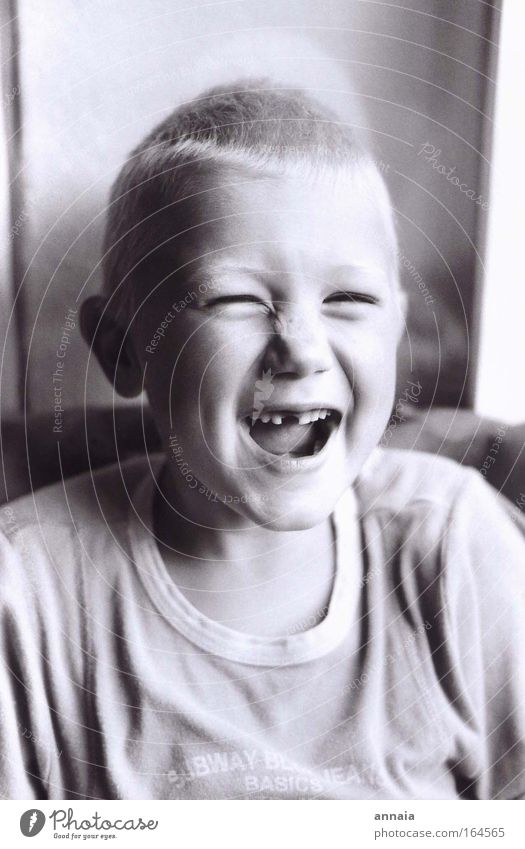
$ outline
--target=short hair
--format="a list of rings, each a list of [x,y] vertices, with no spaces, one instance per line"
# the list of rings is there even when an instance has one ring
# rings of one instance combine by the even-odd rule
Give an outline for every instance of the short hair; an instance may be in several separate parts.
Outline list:
[[[333,172],[352,165],[367,174],[370,187],[381,206],[395,266],[397,243],[388,191],[369,151],[352,127],[303,91],[276,87],[266,80],[242,80],[229,86],[212,88],[198,98],[178,107],[132,151],[113,186],[109,203],[102,260],[104,293],[110,297],[112,311],[131,319],[130,310],[138,277],[166,239],[159,214],[192,195],[192,177],[208,163],[243,165],[260,172],[313,176],[326,171]]]

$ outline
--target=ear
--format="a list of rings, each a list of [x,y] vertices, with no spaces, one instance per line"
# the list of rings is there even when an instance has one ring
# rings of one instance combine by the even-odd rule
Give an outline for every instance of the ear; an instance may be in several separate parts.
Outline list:
[[[139,395],[143,388],[142,381],[143,375],[141,365],[134,348],[129,326],[122,323],[108,310],[106,297],[100,296],[91,296],[83,302],[80,313],[80,326],[83,337],[94,353],[107,378],[121,396],[129,398]]]

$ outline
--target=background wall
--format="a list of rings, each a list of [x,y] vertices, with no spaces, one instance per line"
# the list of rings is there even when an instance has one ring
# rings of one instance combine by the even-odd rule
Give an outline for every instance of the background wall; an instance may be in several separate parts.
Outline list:
[[[411,317],[400,368],[400,391],[408,378],[421,381],[425,403],[469,404],[469,371],[475,351],[477,300],[480,279],[478,252],[487,210],[466,194],[467,190],[487,203],[487,139],[490,135],[493,86],[490,69],[500,14],[491,4],[470,0],[401,0],[382,2],[343,0],[236,0],[111,0],[13,0],[11,14],[3,13],[3,86],[10,185],[1,223],[4,235],[1,321],[6,323],[17,288],[21,293],[7,337],[8,359],[2,362],[1,393],[7,406],[46,412],[52,409],[56,358],[67,316],[75,318],[82,298],[99,287],[101,235],[109,187],[124,157],[146,132],[180,102],[196,96],[205,86],[247,75],[266,74],[293,85],[299,83],[336,108],[345,121],[365,127],[394,199],[401,241],[401,265],[411,297]],[[61,394],[65,406],[112,401],[112,393],[93,361],[86,370],[88,353],[77,328],[69,328]],[[8,100],[15,62],[19,90]],[[457,175],[464,191],[451,181]],[[16,237],[5,240],[15,226]]]
[[[491,202],[488,231],[486,272],[483,288],[483,306],[481,318],[481,343],[476,385],[476,408],[479,413],[512,423],[525,422],[525,358],[523,350],[523,334],[525,323],[525,272],[523,258],[523,200],[525,196],[525,173],[520,161],[521,142],[525,129],[525,105],[521,90],[521,81],[525,79],[525,54],[523,40],[525,29],[525,8],[523,4],[507,3],[502,21],[498,67],[498,92],[490,187]],[[525,458],[525,445],[522,441],[522,451]]]

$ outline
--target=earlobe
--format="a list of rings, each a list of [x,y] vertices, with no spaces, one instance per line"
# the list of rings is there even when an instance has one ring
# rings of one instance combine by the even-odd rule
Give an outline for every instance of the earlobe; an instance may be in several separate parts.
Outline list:
[[[82,305],[80,315],[80,326],[83,337],[94,353],[107,378],[119,394],[128,398],[138,396],[142,391],[142,370],[134,348],[129,326],[125,326],[108,310],[107,299],[101,296],[91,296]]]

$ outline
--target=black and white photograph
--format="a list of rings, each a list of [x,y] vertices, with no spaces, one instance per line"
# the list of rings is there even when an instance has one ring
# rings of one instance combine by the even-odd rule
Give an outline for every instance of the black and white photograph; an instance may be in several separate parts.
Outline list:
[[[147,803],[201,802],[322,800],[371,804],[369,840],[443,838],[443,845],[486,837],[482,845],[519,846],[493,803],[525,799],[525,305],[523,210],[524,12],[517,0],[4,0],[1,7],[0,248],[1,256],[0,793],[20,837],[101,838],[109,829],[140,830],[148,846],[157,841]],[[466,833],[416,833],[412,803],[485,801],[485,806],[454,807]],[[98,819],[102,803],[132,802],[130,820]],[[308,845],[283,834],[276,845]]]

